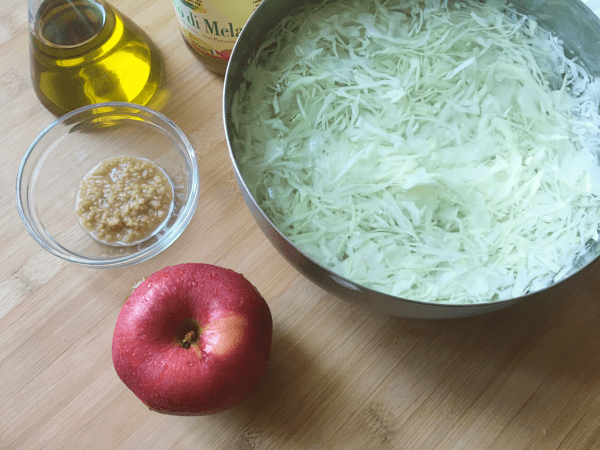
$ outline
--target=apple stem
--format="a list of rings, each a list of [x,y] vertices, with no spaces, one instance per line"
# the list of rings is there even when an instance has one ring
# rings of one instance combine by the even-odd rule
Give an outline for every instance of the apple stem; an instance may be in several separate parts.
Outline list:
[[[182,341],[181,346],[186,349],[188,349],[190,348],[195,335],[194,331],[193,330],[187,333]]]

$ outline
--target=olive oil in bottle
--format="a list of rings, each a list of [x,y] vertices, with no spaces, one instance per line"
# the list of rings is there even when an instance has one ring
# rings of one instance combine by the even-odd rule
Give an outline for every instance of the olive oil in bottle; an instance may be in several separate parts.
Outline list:
[[[37,0],[30,0],[30,55],[31,73],[34,89],[42,104],[54,114],[59,115],[85,105],[109,101],[121,101],[147,105],[159,91],[162,74],[162,63],[159,55],[149,39],[138,27],[103,0],[45,0],[36,8]]]

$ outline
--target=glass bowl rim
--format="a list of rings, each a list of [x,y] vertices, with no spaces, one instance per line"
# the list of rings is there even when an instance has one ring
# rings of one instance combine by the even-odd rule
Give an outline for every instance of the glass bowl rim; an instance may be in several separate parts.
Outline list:
[[[22,222],[29,233],[40,246],[52,254],[65,260],[84,266],[95,268],[121,268],[145,261],[159,254],[176,241],[183,232],[191,220],[197,207],[199,197],[200,183],[196,153],[193,147],[185,134],[173,121],[163,114],[146,106],[124,102],[102,102],[78,108],[57,118],[42,130],[29,146],[22,159],[18,170],[16,182],[16,206]],[[179,149],[185,161],[190,176],[187,182],[188,198],[177,218],[169,230],[150,246],[132,254],[111,259],[86,258],[67,249],[57,241],[53,240],[51,245],[31,219],[36,216],[30,210],[30,205],[27,196],[28,190],[23,188],[25,167],[31,164],[31,157],[41,139],[57,126],[92,110],[100,108],[113,108],[106,113],[118,116],[133,115],[141,111],[157,120],[161,124],[166,124],[166,129],[158,127],[162,133],[167,132],[174,134],[183,143],[184,147]],[[32,170],[37,170],[37,164]]]

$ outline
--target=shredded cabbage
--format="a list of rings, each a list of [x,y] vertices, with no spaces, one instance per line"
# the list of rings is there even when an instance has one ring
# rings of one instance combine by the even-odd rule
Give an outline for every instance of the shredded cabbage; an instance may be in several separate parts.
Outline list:
[[[249,189],[279,230],[311,258],[340,275],[372,289],[408,299],[431,302],[476,303],[512,298],[544,288],[565,276],[589,243],[598,240],[600,211],[600,167],[598,163],[600,82],[589,76],[581,65],[565,56],[561,41],[537,25],[536,20],[515,13],[502,1],[484,3],[468,0],[458,2],[383,0],[347,0],[307,6],[286,17],[268,37],[255,59],[249,61],[240,90],[235,94],[233,147]]]

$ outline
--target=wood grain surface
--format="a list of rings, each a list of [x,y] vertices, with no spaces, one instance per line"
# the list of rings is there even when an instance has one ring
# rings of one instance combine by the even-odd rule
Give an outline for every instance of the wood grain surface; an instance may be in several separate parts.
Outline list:
[[[5,0],[0,3],[0,134],[2,141],[0,185],[0,449],[424,449],[600,449],[600,333],[599,264],[592,265],[577,279],[565,282],[544,299],[480,317],[448,321],[421,321],[380,316],[326,293],[302,277],[273,249],[251,217],[234,180],[223,132],[221,104],[223,78],[205,70],[182,42],[171,0],[113,0],[113,4],[148,33],[162,52],[166,65],[165,96],[160,110],[181,127],[197,151],[202,186],[198,209],[190,225],[176,243],[154,259],[129,268],[106,271],[83,268],[54,257],[39,247],[22,226],[15,205],[15,182],[19,163],[31,141],[55,118],[36,99],[29,76],[27,6],[25,0]],[[118,379],[111,362],[111,339],[116,318],[131,288],[138,280],[164,267],[185,262],[203,262],[228,267],[245,275],[267,299],[274,317],[274,340],[269,372],[260,388],[239,406],[211,417],[172,417],[149,411]]]

